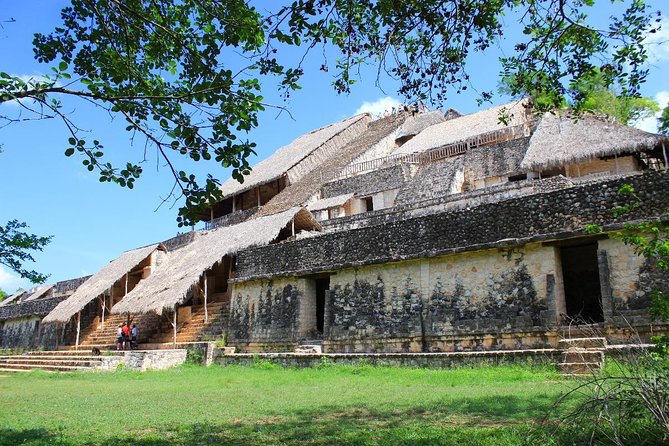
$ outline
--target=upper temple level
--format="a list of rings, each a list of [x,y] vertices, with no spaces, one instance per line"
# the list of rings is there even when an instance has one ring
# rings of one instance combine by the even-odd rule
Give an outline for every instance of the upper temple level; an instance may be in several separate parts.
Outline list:
[[[452,206],[463,205],[474,199],[481,202],[563,187],[579,182],[661,168],[667,165],[667,138],[619,124],[607,118],[589,114],[573,118],[568,112],[538,116],[532,113],[530,101],[525,99],[466,115],[449,110],[447,114],[407,108],[375,121],[365,114],[346,119],[301,136],[254,167],[243,184],[229,178],[221,187],[225,198],[202,215],[208,229],[238,223],[252,216],[271,215],[298,206],[306,206],[326,229],[334,229],[343,222],[342,217],[362,216],[356,219],[360,222],[382,210],[427,208],[436,201],[447,202]]]

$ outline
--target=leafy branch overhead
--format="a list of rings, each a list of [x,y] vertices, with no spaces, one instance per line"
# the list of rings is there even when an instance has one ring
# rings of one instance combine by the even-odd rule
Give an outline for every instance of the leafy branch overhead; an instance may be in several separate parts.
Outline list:
[[[468,56],[502,43],[509,28],[520,26],[523,32],[510,55],[502,59],[503,77],[515,79],[508,87],[513,94],[537,93],[554,98],[544,108],[557,107],[564,96],[577,107],[585,99],[574,86],[594,73],[601,73],[604,88],[619,85],[624,95],[636,96],[647,74],[643,36],[656,31],[658,18],[642,0],[622,0],[619,17],[612,17],[607,29],[595,29],[587,14],[597,7],[594,0],[472,0],[465,2],[434,0],[399,2],[388,0],[301,0],[271,3],[259,10],[244,0],[74,0],[61,13],[62,24],[49,34],[36,34],[33,42],[36,60],[55,65],[50,75],[26,80],[6,72],[0,73],[0,102],[17,101],[22,112],[33,119],[58,118],[70,133],[66,155],[79,155],[88,170],[98,172],[100,181],[131,188],[143,172],[144,151],[134,160],[116,166],[108,161],[102,140],[84,134],[77,124],[77,113],[65,113],[62,100],[66,97],[88,103],[124,120],[132,139],[139,135],[157,154],[173,176],[178,197],[186,197],[178,218],[180,226],[193,224],[199,210],[221,199],[218,179],[211,175],[202,180],[179,168],[184,157],[197,161],[207,160],[232,169],[232,176],[241,182],[250,169],[248,159],[255,147],[246,134],[258,126],[258,114],[267,107],[261,92],[278,87],[286,98],[297,89],[307,67],[306,58],[313,52],[323,70],[332,73],[334,90],[341,93],[349,92],[364,64],[376,64],[378,82],[386,75],[399,80],[399,92],[410,102],[428,102],[441,106],[449,95],[472,87]],[[7,123],[26,119],[22,117],[0,116]],[[481,100],[490,100],[493,92],[481,92]],[[294,58],[296,50],[304,57]]]
[[[25,262],[35,262],[29,251],[42,251],[45,246],[51,241],[51,236],[44,237],[31,234],[22,231],[22,229],[28,228],[27,224],[16,220],[11,220],[4,226],[0,226],[0,263],[8,267],[17,273],[23,278],[29,279],[32,283],[44,283],[49,276],[37,272],[33,270],[29,270],[24,267]]]

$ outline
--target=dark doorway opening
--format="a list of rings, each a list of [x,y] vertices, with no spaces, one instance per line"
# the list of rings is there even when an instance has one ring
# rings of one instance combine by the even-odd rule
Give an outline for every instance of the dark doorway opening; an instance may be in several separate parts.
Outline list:
[[[578,323],[589,323],[600,322],[604,321],[601,300],[601,292],[597,254],[597,242],[577,246],[561,247],[560,249],[567,316],[571,321]]]
[[[330,280],[329,276],[324,278],[316,279],[316,322],[317,320],[316,327],[318,332],[322,334],[324,329],[324,321],[325,299],[325,293],[329,288],[330,284]]]

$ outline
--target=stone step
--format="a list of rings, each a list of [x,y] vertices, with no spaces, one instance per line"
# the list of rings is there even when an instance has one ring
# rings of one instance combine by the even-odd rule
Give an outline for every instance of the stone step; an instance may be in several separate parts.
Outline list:
[[[83,351],[81,349],[77,351],[69,350],[42,351],[31,351],[26,353],[25,355],[32,356],[77,356],[83,355],[94,356],[90,354],[92,352],[88,349],[84,350]],[[116,352],[106,351],[101,351],[102,354],[116,354]]]
[[[573,363],[562,363],[558,364],[558,370],[561,374],[574,375],[587,375],[591,374],[596,373],[601,369],[601,363],[581,362],[577,362]]]
[[[97,359],[91,360],[55,359],[44,359],[34,358],[36,359],[10,360],[0,360],[0,367],[14,366],[17,365],[39,368],[46,367],[55,367],[66,366],[70,367],[93,368],[101,363],[101,360]]]
[[[561,339],[559,342],[559,348],[566,349],[574,348],[595,349],[605,349],[607,345],[606,338],[602,337],[585,337],[581,338],[571,338]]]
[[[19,369],[3,368],[1,365],[0,367],[0,373],[14,373],[25,372],[29,372],[32,370],[30,369]]]
[[[0,361],[5,361],[21,360],[28,361],[51,360],[57,361],[80,360],[90,360],[100,361],[101,356],[87,354],[85,355],[24,355],[2,356],[0,357]]]
[[[599,350],[568,350],[563,353],[563,362],[566,363],[587,362],[594,363],[598,363],[602,364],[604,361],[604,352]]]
[[[308,354],[321,354],[322,352],[322,345],[320,344],[301,344],[295,348],[294,351],[295,353]]]
[[[63,372],[72,371],[93,370],[91,367],[78,366],[56,365],[44,365],[22,364],[2,364],[0,367],[4,369],[9,369],[21,371],[28,371],[38,369],[49,371],[59,371]]]

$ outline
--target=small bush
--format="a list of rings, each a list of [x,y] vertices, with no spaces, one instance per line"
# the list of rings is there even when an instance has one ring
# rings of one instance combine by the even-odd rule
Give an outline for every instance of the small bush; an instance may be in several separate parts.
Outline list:
[[[188,349],[187,352],[186,360],[186,364],[195,365],[199,365],[203,364],[204,360],[202,353],[196,350],[192,350]]]

